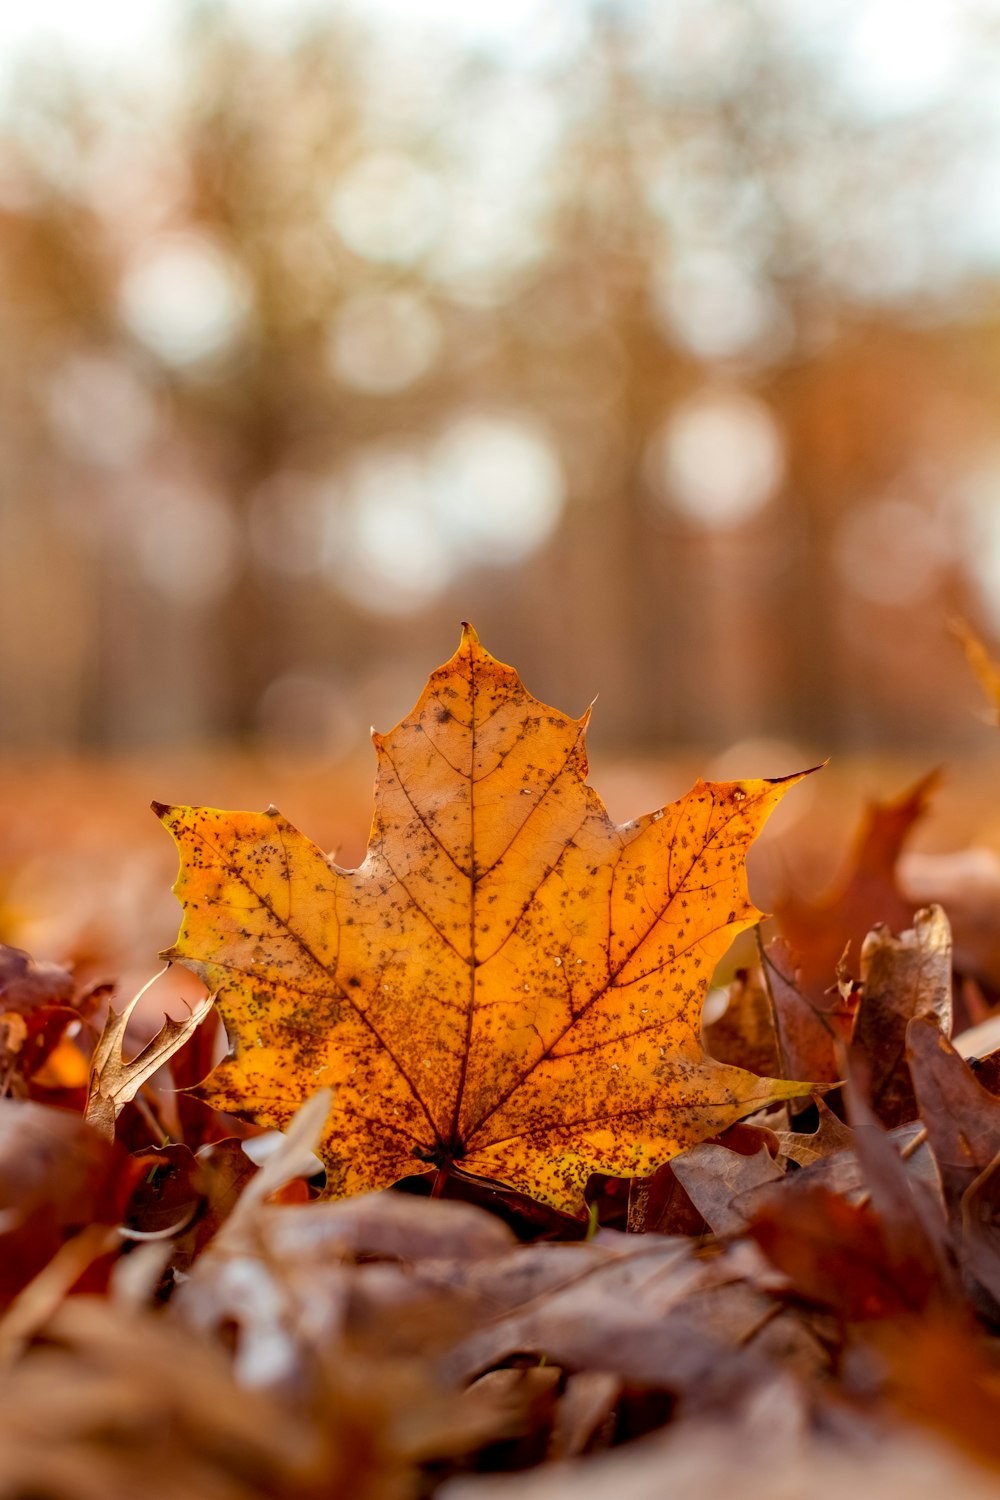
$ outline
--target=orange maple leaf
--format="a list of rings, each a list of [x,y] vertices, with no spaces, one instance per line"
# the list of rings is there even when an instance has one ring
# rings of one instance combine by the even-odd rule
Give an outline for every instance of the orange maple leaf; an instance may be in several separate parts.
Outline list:
[[[512,669],[490,657],[468,626],[455,656],[432,675],[414,711],[387,735],[373,735],[379,766],[368,856],[358,870],[342,870],[275,810],[260,813],[154,806],[180,847],[183,868],[174,889],[185,911],[177,944],[164,955],[193,969],[215,993],[232,1051],[199,1089],[212,1106],[280,1128],[317,1088],[334,1085],[334,1102],[320,1150],[333,1196],[384,1186],[427,1166],[507,1185],[566,1212],[579,1213],[590,1173],[638,1176],[766,1103],[804,1093],[808,1085],[762,1078],[708,1058],[700,1040],[700,1008],[715,965],[736,933],[760,919],[746,886],[744,852],[797,775],[777,781],[700,782],[680,801],[618,828],[585,778],[587,714],[574,720],[532,698]]]

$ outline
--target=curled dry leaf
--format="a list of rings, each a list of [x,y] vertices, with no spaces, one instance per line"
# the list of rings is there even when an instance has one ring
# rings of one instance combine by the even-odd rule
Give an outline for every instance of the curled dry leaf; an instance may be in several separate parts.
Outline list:
[[[760,918],[746,890],[745,853],[769,814],[796,780],[699,783],[677,803],[618,828],[586,781],[585,717],[573,720],[529,696],[513,670],[492,658],[467,627],[455,656],[433,675],[413,712],[386,736],[377,735],[376,810],[367,858],[359,870],[341,870],[275,810],[260,814],[157,807],[180,849],[183,926],[170,956],[194,970],[216,992],[232,1050],[201,1090],[212,1106],[280,1127],[321,1084],[337,1089],[321,1151],[334,1196],[386,1185],[424,1168],[501,1183],[566,1212],[580,1214],[589,1175],[640,1176],[769,1101],[803,1093],[804,1085],[761,1078],[711,1060],[700,1045],[700,1009],[714,968],[734,935]]]
[[[939,1185],[913,1162],[904,1161],[899,1129],[891,1134],[880,1123],[864,1092],[862,1067],[855,1061],[848,1071],[845,1091],[848,1119],[853,1131],[853,1148],[864,1177],[869,1202],[879,1216],[882,1234],[889,1258],[906,1270],[906,1276],[914,1289],[923,1278],[928,1302],[950,1301],[955,1291]],[[922,1130],[911,1138],[915,1142],[922,1140]]]
[[[887,1134],[866,1102],[853,1067],[845,1088],[853,1150],[821,1160],[774,1186],[757,1189],[740,1204],[750,1219],[750,1234],[799,1295],[830,1308],[849,1323],[907,1316],[956,1300],[939,1193],[913,1161],[902,1159],[900,1133]]]
[[[913,928],[896,936],[883,926],[876,927],[866,938],[861,955],[862,995],[854,1035],[854,1046],[865,1061],[872,1104],[880,1120],[890,1128],[916,1118],[917,1108],[906,1053],[907,1025],[915,1017],[930,1017],[941,1033],[950,1034],[952,1019],[952,953],[949,921],[940,907],[932,906],[915,914]]]
[[[808,996],[803,992],[801,972],[795,956],[783,939],[777,938],[767,945],[764,958],[780,1034],[782,1054],[789,1076],[813,1078],[818,1083],[836,1083],[841,1077],[840,1049],[851,1041],[856,1018],[857,1001],[851,993],[844,994],[839,986],[823,996]]]
[[[293,1117],[277,1148],[269,1154],[241,1196],[229,1223],[229,1234],[239,1234],[246,1223],[252,1220],[257,1209],[270,1197],[295,1178],[311,1176],[316,1169],[315,1149],[321,1139],[330,1111],[333,1091],[325,1087],[305,1101]]]
[[[208,997],[180,1021],[166,1017],[160,1031],[128,1062],[123,1056],[123,1042],[132,1013],[146,991],[148,984],[132,999],[120,1014],[109,1007],[106,1021],[92,1057],[89,1087],[85,1113],[86,1122],[111,1140],[114,1136],[115,1122],[124,1106],[135,1098],[141,1088],[185,1043],[211,1009],[215,997]]]

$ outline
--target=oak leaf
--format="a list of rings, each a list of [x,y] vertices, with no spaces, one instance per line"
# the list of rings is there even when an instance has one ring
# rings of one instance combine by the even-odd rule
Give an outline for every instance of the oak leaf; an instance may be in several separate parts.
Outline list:
[[[857,832],[844,875],[834,889],[817,901],[807,900],[793,890],[776,907],[776,919],[800,972],[796,983],[807,999],[822,1011],[830,1008],[829,992],[845,949],[852,972],[866,934],[879,922],[897,932],[909,926],[917,905],[899,886],[898,871],[899,860],[914,830],[924,817],[941,781],[941,772],[934,769],[893,800],[869,802]]]
[[[761,918],[747,891],[745,852],[774,807],[798,778],[698,784],[678,802],[617,828],[586,780],[586,723],[545,706],[527,693],[514,671],[489,655],[468,626],[455,656],[432,675],[413,712],[388,734],[373,736],[378,762],[374,818],[367,858],[357,870],[341,869],[279,814],[154,806],[179,846],[183,866],[174,889],[185,911],[177,944],[164,955],[193,969],[216,994],[232,1050],[198,1091],[211,1106],[280,1128],[317,1088],[333,1085],[334,1103],[320,1148],[332,1196],[381,1187],[427,1167],[501,1183],[564,1211],[578,1214],[589,1175],[639,1176],[770,1101],[802,1094],[804,1085],[758,1077],[708,1058],[700,1040],[700,1010],[713,970],[734,935]]]
[[[108,1139],[114,1139],[116,1121],[124,1106],[134,1099],[142,1087],[189,1039],[211,1009],[214,997],[208,997],[179,1021],[166,1016],[159,1032],[130,1060],[124,1059],[123,1046],[126,1032],[133,1013],[148,988],[148,983],[118,1014],[109,1006],[106,1021],[91,1058],[89,1087],[84,1116],[87,1123]]]

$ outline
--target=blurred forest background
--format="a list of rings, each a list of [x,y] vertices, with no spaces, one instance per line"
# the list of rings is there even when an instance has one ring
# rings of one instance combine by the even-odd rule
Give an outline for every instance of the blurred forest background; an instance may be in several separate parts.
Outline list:
[[[462,617],[546,699],[579,713],[598,691],[597,745],[649,752],[777,736],[809,750],[959,749],[977,735],[973,690],[945,622],[962,613],[989,637],[1000,621],[1000,4],[885,0],[521,0],[500,10],[442,1],[172,3],[118,8],[133,51],[105,57],[86,32],[115,7],[83,7],[66,33],[21,18],[3,56],[0,158],[0,744],[9,751],[107,751],[208,743],[308,746],[336,761],[407,710],[430,667],[452,652]]]

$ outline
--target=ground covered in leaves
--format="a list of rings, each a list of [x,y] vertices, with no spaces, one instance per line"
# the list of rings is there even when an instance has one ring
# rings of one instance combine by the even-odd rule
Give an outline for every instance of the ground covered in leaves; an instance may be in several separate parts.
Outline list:
[[[513,1194],[454,1181],[434,1200],[424,1179],[332,1203],[319,1198],[314,1156],[330,1100],[317,1094],[282,1136],[256,1136],[184,1094],[150,1086],[115,1055],[116,1022],[103,1029],[89,1115],[66,1048],[80,1049],[101,996],[77,988],[70,974],[7,948],[1,957],[7,1095],[0,1103],[0,1295],[0,1494],[14,1496],[447,1496],[626,1494],[747,1495],[839,1494],[852,1482],[869,1494],[1000,1494],[1000,1387],[994,1337],[1000,1313],[1000,1068],[995,1054],[969,1064],[950,1043],[952,958],[946,917],[931,907],[900,937],[878,928],[865,947],[860,986],[843,975],[818,1024],[780,944],[735,983],[727,1014],[707,1031],[709,1045],[753,1057],[766,1048],[821,1071],[854,1031],[847,1086],[734,1127],[642,1181],[592,1180],[590,1220],[569,1219]],[[166,1064],[175,1089],[201,1077],[214,1049],[210,1014]]]
[[[1000,1495],[1000,887],[976,860],[905,865],[904,846],[936,792],[931,776],[864,815],[842,877],[818,898],[788,891],[769,922],[749,933],[723,1009],[715,993],[702,1032],[708,1057],[766,1079],[813,1080],[813,1093],[776,1102],[639,1178],[591,1174],[580,1213],[568,1213],[485,1179],[421,1168],[392,1188],[331,1201],[319,1157],[331,1110],[331,1090],[313,1092],[279,1135],[224,1114],[190,1092],[226,1050],[217,1008],[203,1004],[154,1032],[86,960],[67,967],[0,946],[0,1498],[45,1500],[248,1500],[252,1497],[479,1500],[589,1497],[841,1496],[852,1485],[866,1496]]]

